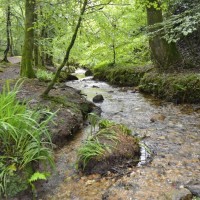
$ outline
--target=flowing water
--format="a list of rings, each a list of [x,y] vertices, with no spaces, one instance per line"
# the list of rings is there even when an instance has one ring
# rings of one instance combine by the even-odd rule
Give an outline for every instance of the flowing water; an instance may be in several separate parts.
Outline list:
[[[133,132],[133,134],[143,138],[143,145],[147,146],[152,153],[151,162],[146,162],[146,148],[142,148],[142,157],[139,165],[128,169],[128,173],[120,176],[109,174],[105,177],[101,177],[97,174],[85,176],[77,172],[75,168],[76,156],[76,150],[82,143],[87,136],[89,130],[89,126],[79,133],[63,148],[56,153],[57,172],[53,176],[43,187],[44,195],[39,199],[66,199],[89,200],[111,199],[116,200],[120,199],[124,200],[129,199],[139,200],[170,199],[173,190],[179,190],[188,184],[199,183],[200,177],[200,105],[177,105],[160,101],[150,97],[146,97],[139,93],[135,92],[134,88],[121,88],[111,86],[104,82],[92,80],[91,76],[77,81],[67,82],[67,86],[73,87],[82,91],[81,93],[86,96],[87,99],[91,101],[94,96],[98,94],[102,94],[104,98],[103,102],[96,105],[102,108],[102,117],[120,123],[126,124]],[[83,70],[77,70],[76,75],[83,78]]]

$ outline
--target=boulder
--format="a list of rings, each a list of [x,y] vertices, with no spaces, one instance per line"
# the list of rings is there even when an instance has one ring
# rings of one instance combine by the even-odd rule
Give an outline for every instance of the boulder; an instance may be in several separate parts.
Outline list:
[[[93,74],[91,70],[89,69],[87,69],[85,73],[85,76],[93,76]]]
[[[59,82],[63,82],[77,80],[79,79],[75,76],[64,72],[63,72],[60,73]]]
[[[102,95],[100,94],[98,95],[97,95],[93,98],[93,102],[97,103],[105,101],[104,100],[104,99]]]

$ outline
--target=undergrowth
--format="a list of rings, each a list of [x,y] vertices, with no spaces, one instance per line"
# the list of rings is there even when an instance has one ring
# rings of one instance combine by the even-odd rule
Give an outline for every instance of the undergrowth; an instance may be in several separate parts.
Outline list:
[[[33,172],[33,163],[35,166],[38,162],[42,162],[45,166],[50,164],[53,168],[54,163],[53,158],[51,135],[48,130],[48,124],[52,119],[53,113],[46,111],[35,111],[31,110],[22,102],[17,101],[16,96],[20,87],[16,85],[13,90],[10,90],[9,84],[7,84],[0,95],[0,163],[0,197],[7,197],[15,195],[22,190],[26,189],[28,186],[28,179],[32,176]]]
[[[41,81],[48,82],[52,80],[54,76],[53,72],[49,72],[45,70],[41,69],[38,69],[36,74],[37,78]]]

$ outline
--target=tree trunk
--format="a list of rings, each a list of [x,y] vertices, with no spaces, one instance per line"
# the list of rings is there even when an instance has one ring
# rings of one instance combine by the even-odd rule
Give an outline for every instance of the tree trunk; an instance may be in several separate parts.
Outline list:
[[[115,42],[113,40],[112,50],[113,48],[113,65],[117,64],[116,63],[116,53]]]
[[[84,1],[80,14],[75,30],[73,34],[69,45],[66,51],[66,54],[62,63],[57,70],[55,75],[53,79],[50,83],[46,89],[43,93],[42,96],[47,96],[51,89],[52,89],[58,78],[62,69],[66,64],[68,62],[70,53],[72,48],[74,44],[75,43],[79,28],[80,28],[82,20],[82,18],[85,12],[88,0],[84,0]]]
[[[9,50],[10,50],[11,41],[10,40],[10,33],[11,25],[11,21],[10,17],[11,13],[10,9],[10,5],[8,5],[7,8],[7,13],[6,11],[7,16],[6,25],[6,31],[7,41],[6,50],[4,52],[4,57],[2,61],[3,62],[9,62],[7,58]]]
[[[169,45],[166,40],[162,38],[162,33],[158,33],[157,35],[152,38],[149,39],[150,48],[151,50],[151,57],[155,64],[155,66],[161,69],[166,69],[177,66],[178,65],[181,63],[181,59],[175,43],[170,43]],[[153,6],[149,6],[151,7],[147,7],[147,22],[149,26],[156,25],[154,24],[159,23],[163,22],[162,10],[161,9],[157,9]],[[158,0],[149,0],[150,3],[157,3],[159,6],[159,4]],[[150,28],[150,32],[152,32],[156,31],[156,28]]]
[[[21,65],[20,74],[23,77],[31,78],[35,78],[35,74],[33,68],[33,58],[34,40],[34,24],[33,26],[34,20],[34,14],[35,10],[36,0],[26,0],[25,5],[25,36],[23,48]]]

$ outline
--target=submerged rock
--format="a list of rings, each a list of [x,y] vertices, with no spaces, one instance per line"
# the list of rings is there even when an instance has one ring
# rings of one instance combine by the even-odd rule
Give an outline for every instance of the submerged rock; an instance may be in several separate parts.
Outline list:
[[[193,183],[189,184],[185,187],[190,190],[191,193],[195,196],[200,197],[200,183]]]
[[[104,101],[104,99],[102,95],[100,94],[101,95],[97,95],[93,98],[93,102],[98,103]]]
[[[186,188],[182,188],[182,189],[172,191],[172,198],[170,199],[175,200],[192,200],[192,196],[191,192],[187,189]]]
[[[153,115],[150,119],[151,122],[162,121],[164,121],[166,117],[167,116],[165,116],[161,114],[157,114]]]

